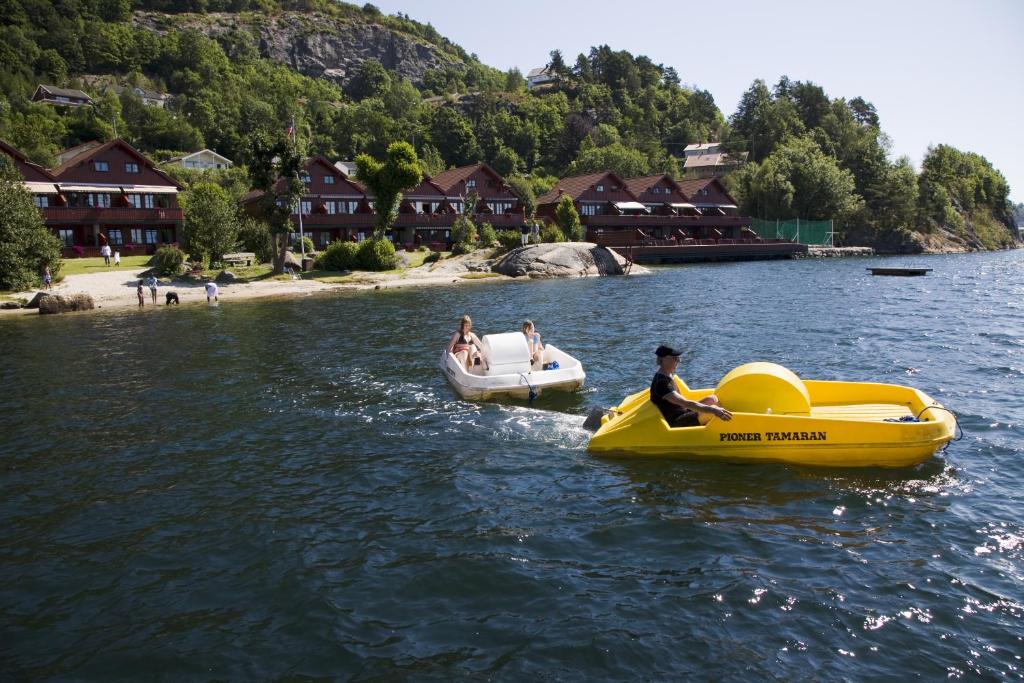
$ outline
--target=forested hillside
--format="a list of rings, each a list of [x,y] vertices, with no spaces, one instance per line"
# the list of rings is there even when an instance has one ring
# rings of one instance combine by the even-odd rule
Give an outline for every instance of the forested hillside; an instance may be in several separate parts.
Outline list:
[[[51,164],[61,147],[117,135],[159,158],[208,146],[244,165],[249,138],[258,130],[281,136],[295,118],[303,145],[330,158],[353,158],[363,151],[380,158],[391,141],[411,141],[429,173],[483,159],[509,178],[520,191],[544,192],[561,176],[612,168],[624,177],[664,172],[680,177],[683,149],[689,143],[723,140],[736,156],[746,152],[749,163],[726,180],[749,214],[766,218],[835,218],[847,241],[913,250],[927,243],[927,234],[941,235],[970,247],[1008,245],[1012,218],[1005,179],[979,156],[942,146],[930,151],[918,175],[906,159],[891,161],[878,113],[863,97],[834,98],[816,84],[782,79],[773,89],[756,80],[728,121],[707,91],[684,87],[677,69],[601,45],[569,62],[556,49],[549,61],[558,81],[529,92],[520,71],[498,72],[439,35],[434,28],[404,16],[386,17],[372,5],[358,6],[324,0],[194,0],[184,3],[148,0],[0,0],[0,136],[40,163]],[[60,109],[29,102],[38,83],[83,89],[96,99],[96,107]],[[145,107],[127,84],[172,95],[168,108]],[[700,72],[684,74],[687,81],[701,81]]]

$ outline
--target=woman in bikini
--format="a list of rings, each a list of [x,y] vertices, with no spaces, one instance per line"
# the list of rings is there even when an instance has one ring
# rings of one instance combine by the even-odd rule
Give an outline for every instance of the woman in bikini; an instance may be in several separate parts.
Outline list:
[[[459,331],[453,334],[446,351],[455,355],[469,370],[472,366],[474,358],[479,358],[481,343],[479,339],[472,331],[472,322],[468,314],[461,317]]]

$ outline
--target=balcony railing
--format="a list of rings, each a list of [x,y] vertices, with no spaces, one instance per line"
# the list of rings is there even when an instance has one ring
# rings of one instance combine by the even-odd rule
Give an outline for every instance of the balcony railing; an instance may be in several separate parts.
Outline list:
[[[690,227],[739,227],[751,225],[751,218],[747,216],[669,216],[647,215],[638,216],[624,215],[583,215],[580,222],[589,227],[630,227],[634,228],[661,227],[685,228]]]
[[[376,225],[377,219],[376,214],[302,214],[303,228],[372,228]],[[413,214],[399,213],[393,225],[397,229],[414,227],[439,229],[451,227],[458,215],[453,214]],[[525,221],[523,214],[478,214],[471,217],[477,225],[487,222],[496,228],[512,228],[524,225]],[[292,215],[292,222],[298,225],[298,216]]]
[[[45,221],[52,223],[94,222],[111,223],[137,223],[179,221],[183,221],[183,210],[179,208],[112,208],[90,207],[48,207],[42,209]]]

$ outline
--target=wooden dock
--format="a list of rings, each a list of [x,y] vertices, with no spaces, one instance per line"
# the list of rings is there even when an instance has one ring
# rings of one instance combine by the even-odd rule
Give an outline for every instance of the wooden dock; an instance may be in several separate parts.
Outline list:
[[[923,276],[932,271],[932,268],[888,268],[883,267],[879,268],[867,268],[873,275],[892,276]]]

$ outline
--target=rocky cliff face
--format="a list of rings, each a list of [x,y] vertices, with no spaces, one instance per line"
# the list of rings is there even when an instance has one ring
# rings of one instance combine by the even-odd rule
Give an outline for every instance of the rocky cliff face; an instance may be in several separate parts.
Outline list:
[[[261,16],[258,20],[231,13],[210,13],[203,15],[175,15],[173,26],[178,29],[192,28],[210,37],[233,31],[244,31],[253,34],[254,45],[262,56],[284,64],[307,76],[328,78],[344,85],[353,77],[361,63],[369,59],[376,59],[386,68],[420,85],[427,70],[448,66],[463,67],[462,62],[441,51],[437,46],[377,24],[351,21],[315,13],[285,13],[273,16]],[[135,23],[160,33],[171,30],[166,15],[139,11],[135,16]]]

